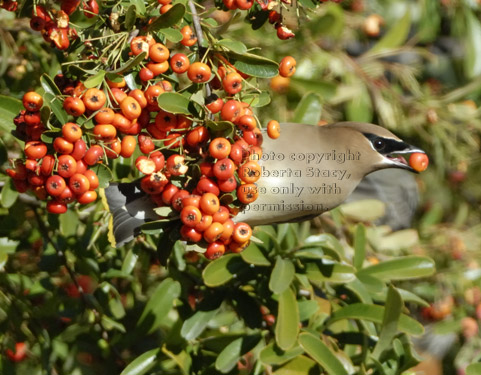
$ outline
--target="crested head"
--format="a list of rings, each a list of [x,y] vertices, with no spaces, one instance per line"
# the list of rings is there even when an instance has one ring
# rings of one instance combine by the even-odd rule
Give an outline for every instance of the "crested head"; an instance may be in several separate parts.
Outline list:
[[[390,138],[401,142],[401,139],[387,129],[375,124],[358,122],[349,122],[340,122],[332,124],[325,126],[340,127],[351,129],[359,132],[364,134],[368,133],[373,134],[386,138]]]
[[[408,163],[403,155],[414,153],[424,153],[424,151],[407,143],[388,130],[380,126],[368,123],[350,122],[340,122],[326,126],[335,129],[344,130],[359,136],[357,142],[362,142],[364,148],[369,156],[369,165],[372,169],[368,173],[381,169],[392,168],[396,168],[405,169],[417,173]]]

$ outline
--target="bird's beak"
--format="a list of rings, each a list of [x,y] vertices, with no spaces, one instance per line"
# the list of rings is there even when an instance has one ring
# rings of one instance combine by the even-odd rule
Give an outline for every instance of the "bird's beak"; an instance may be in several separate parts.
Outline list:
[[[409,164],[409,158],[410,154],[415,153],[421,153],[425,154],[425,151],[410,145],[406,144],[407,147],[405,149],[396,151],[392,153],[383,156],[393,165],[391,166],[407,170],[411,172],[420,173],[412,168]]]

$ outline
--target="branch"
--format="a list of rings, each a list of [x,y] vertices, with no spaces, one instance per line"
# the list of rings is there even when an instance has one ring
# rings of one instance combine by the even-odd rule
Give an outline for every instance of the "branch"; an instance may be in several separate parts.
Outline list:
[[[199,50],[200,51],[203,47],[204,39],[202,29],[200,22],[200,18],[199,18],[195,4],[193,0],[189,0],[188,2],[190,10],[191,10],[193,19],[193,23],[196,35],[197,35],[197,42]],[[212,91],[210,86],[208,82],[205,86],[206,88],[206,96],[208,97],[211,95]]]
[[[105,340],[109,340],[108,330],[104,326],[101,320],[103,313],[100,311],[98,311],[92,302],[85,294],[82,287],[79,284],[76,278],[76,275],[72,268],[68,264],[68,262],[64,252],[60,248],[56,242],[51,237],[48,230],[36,208],[33,208],[34,214],[39,227],[40,231],[44,237],[53,247],[57,254],[61,259],[63,264],[67,271],[71,279],[80,295],[85,308],[90,309],[94,314],[100,327],[102,332],[102,336]],[[115,346],[111,346],[111,348],[118,358],[121,358],[121,355]]]

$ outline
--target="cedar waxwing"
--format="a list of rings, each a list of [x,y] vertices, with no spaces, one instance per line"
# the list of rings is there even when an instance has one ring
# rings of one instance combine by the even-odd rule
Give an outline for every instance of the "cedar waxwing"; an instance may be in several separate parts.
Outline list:
[[[288,123],[281,124],[280,138],[273,140],[265,136],[262,146],[263,154],[259,161],[262,168],[261,178],[256,183],[259,196],[254,202],[248,205],[232,219],[237,222],[246,222],[252,226],[299,221],[310,219],[337,206],[346,200],[363,178],[368,174],[381,169],[398,168],[415,172],[401,155],[416,152],[425,152],[404,142],[389,131],[377,125],[352,122],[342,122],[323,126]],[[158,218],[153,210],[155,206],[148,196],[142,192],[136,183],[110,184],[105,191],[106,200],[113,218],[113,231],[117,247],[131,240],[142,224]]]

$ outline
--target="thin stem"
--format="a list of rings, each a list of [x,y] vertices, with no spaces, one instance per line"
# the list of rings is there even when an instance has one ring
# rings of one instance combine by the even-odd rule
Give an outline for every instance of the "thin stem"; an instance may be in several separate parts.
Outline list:
[[[188,2],[190,10],[191,10],[193,19],[193,23],[195,31],[197,35],[197,42],[199,50],[200,51],[203,47],[204,39],[202,29],[200,22],[200,19],[197,12],[196,6],[193,0],[189,0]],[[205,86],[206,92],[206,96],[208,97],[211,95],[212,91],[210,85],[207,83]]]

